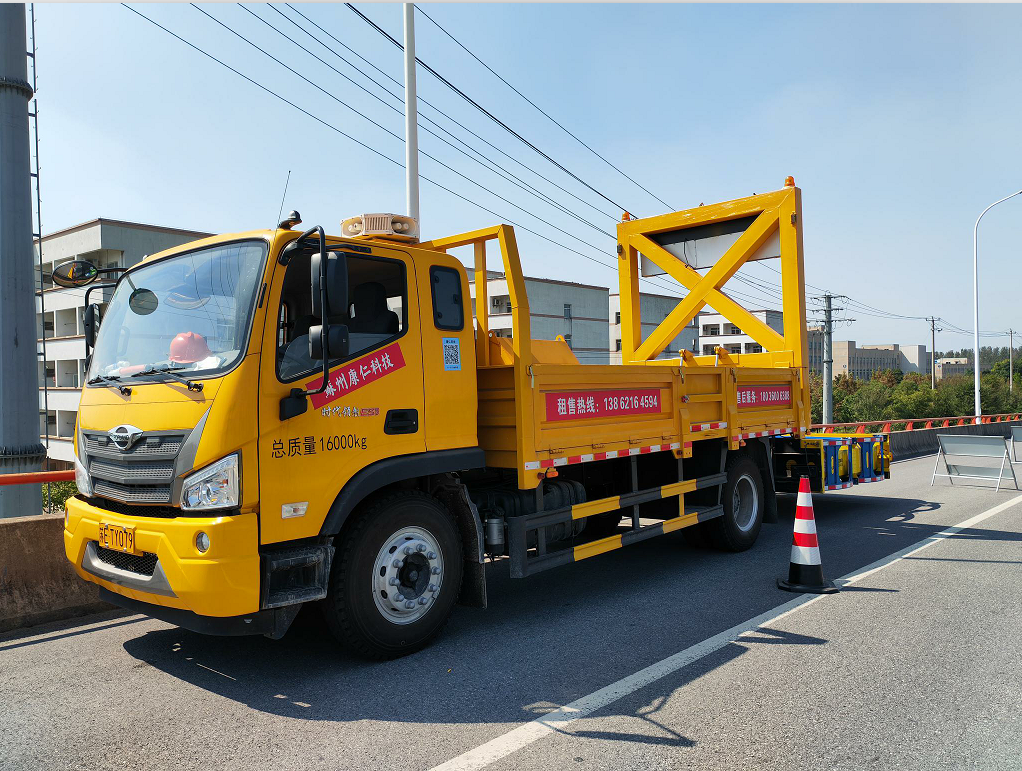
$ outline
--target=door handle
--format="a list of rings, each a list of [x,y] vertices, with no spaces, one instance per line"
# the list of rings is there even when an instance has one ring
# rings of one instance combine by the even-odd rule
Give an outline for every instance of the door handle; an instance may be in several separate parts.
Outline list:
[[[413,434],[418,432],[418,414],[416,409],[396,409],[387,411],[385,420],[384,429],[385,434]]]

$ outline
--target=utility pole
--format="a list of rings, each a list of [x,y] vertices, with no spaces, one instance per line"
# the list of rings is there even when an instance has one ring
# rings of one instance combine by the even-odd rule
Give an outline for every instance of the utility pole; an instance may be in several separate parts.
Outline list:
[[[45,456],[45,449],[40,442],[38,365],[34,283],[29,128],[28,106],[34,92],[27,80],[26,12],[23,4],[0,4],[0,158],[4,159],[0,165],[0,399],[0,473],[39,471]],[[37,485],[0,486],[0,517],[35,515],[41,513],[41,491]]]
[[[419,187],[418,164],[417,125],[416,67],[414,32],[414,3],[404,3],[404,54],[405,100],[406,162],[406,205],[408,216],[419,222]]]
[[[832,343],[832,296],[828,293],[823,297],[825,302],[824,311],[823,369],[822,400],[822,420],[825,425],[833,422],[833,366]]]
[[[1013,330],[1009,328],[1009,392],[1013,392]]]
[[[833,411],[833,341],[834,313],[846,309],[832,306],[832,300],[844,298],[844,295],[836,295],[826,294],[821,297],[812,298],[815,300],[822,299],[824,303],[823,311],[825,316],[822,321],[823,331],[823,341],[822,362],[823,366],[822,401],[822,420],[824,424],[832,423],[834,419]],[[854,322],[854,319],[843,318],[838,321],[846,323]],[[812,319],[814,324],[820,323],[820,319]]]
[[[935,325],[938,318],[930,317],[927,319],[931,324],[931,390],[935,390],[935,332],[936,330]]]

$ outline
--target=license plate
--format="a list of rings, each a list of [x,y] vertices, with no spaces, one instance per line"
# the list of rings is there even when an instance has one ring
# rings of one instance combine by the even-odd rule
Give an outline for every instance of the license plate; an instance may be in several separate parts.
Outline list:
[[[135,533],[134,528],[127,528],[120,526],[104,523],[100,523],[99,528],[99,536],[98,541],[100,545],[106,548],[122,552],[131,553],[135,553]]]

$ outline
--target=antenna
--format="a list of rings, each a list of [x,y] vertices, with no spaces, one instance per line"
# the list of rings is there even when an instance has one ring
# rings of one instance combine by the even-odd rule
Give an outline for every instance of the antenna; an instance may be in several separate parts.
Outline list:
[[[286,193],[288,188],[291,171],[289,169],[287,176],[281,202],[280,205],[276,222],[280,222],[281,214],[282,216],[283,207],[286,197]]]

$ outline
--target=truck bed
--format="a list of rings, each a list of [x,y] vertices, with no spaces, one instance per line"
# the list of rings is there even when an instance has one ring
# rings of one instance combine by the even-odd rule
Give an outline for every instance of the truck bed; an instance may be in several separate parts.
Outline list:
[[[491,338],[491,365],[478,368],[479,404],[479,439],[489,466],[517,470],[521,489],[535,488],[547,468],[652,452],[673,451],[677,457],[690,457],[699,441],[722,438],[735,450],[745,438],[805,431],[799,424],[801,390],[797,369],[723,366],[683,366],[681,360],[629,365],[582,365],[574,362],[567,346],[556,341],[534,346],[537,361],[527,366],[516,362],[505,339]]]

